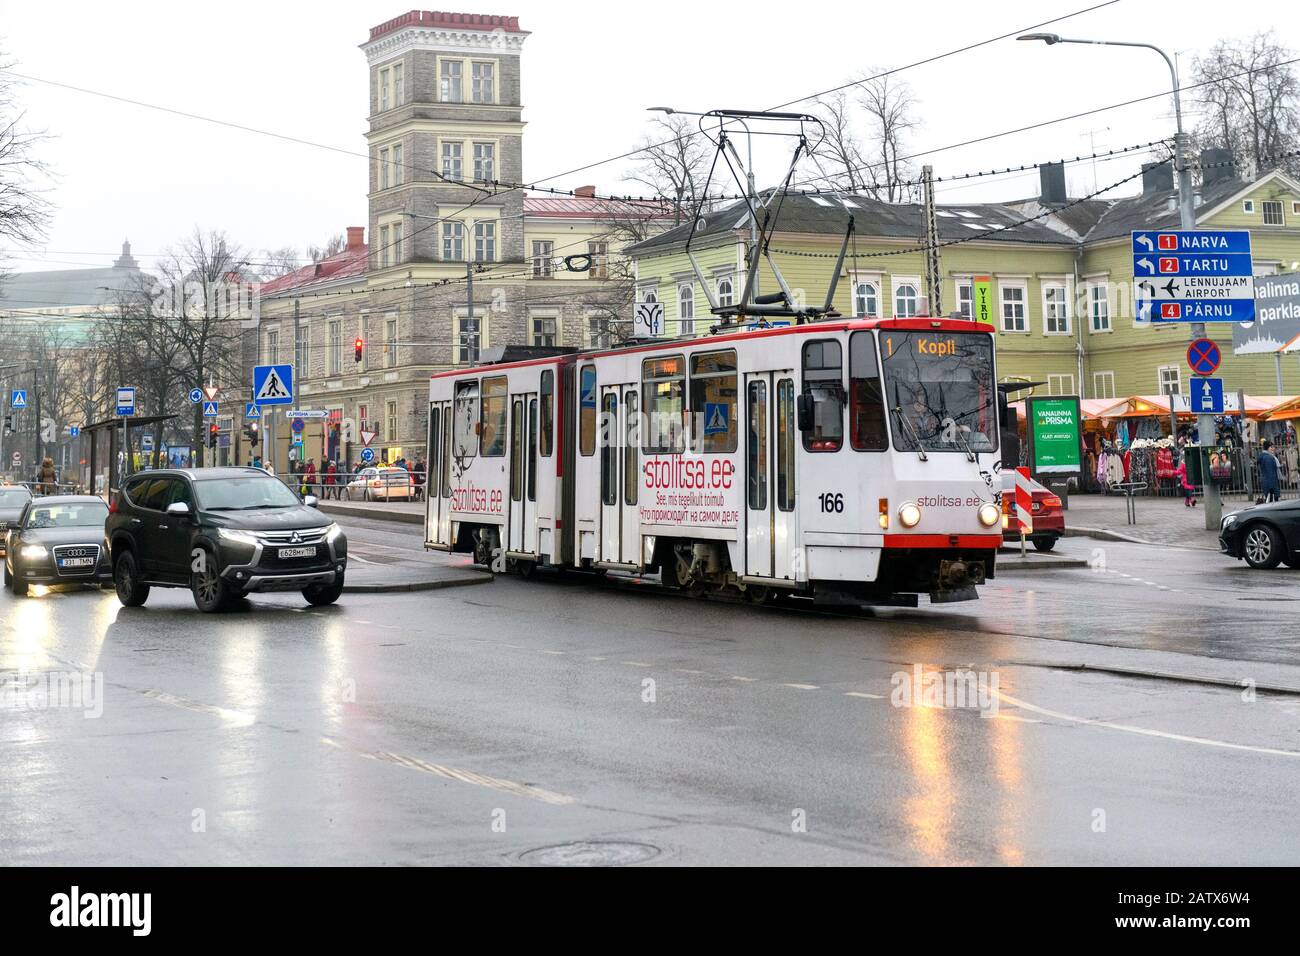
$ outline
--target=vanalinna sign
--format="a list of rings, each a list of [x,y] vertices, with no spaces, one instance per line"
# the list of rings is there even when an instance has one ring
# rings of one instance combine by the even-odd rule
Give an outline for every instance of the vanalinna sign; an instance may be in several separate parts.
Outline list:
[[[1027,400],[1027,415],[1030,449],[1030,468],[1036,474],[1068,475],[1081,473],[1081,415],[1078,397],[1032,397]]]

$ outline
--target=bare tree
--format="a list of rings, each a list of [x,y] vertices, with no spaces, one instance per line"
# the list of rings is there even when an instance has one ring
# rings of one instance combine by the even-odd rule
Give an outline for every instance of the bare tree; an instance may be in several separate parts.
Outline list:
[[[265,250],[264,258],[260,266],[260,271],[263,277],[269,279],[288,274],[297,270],[303,264],[296,247],[284,246],[279,248]],[[314,255],[312,261],[320,261]]]
[[[625,180],[652,192],[655,197],[662,197],[674,202],[674,225],[694,216],[697,206],[704,198],[705,181],[712,158],[712,144],[701,133],[690,117],[672,114],[652,120],[652,131],[638,143],[643,161]]]
[[[903,156],[910,135],[920,126],[915,114],[916,101],[909,85],[888,76],[876,76],[859,82],[857,99],[866,116],[866,155],[872,157],[872,162],[863,170],[867,178],[866,189],[877,198],[890,202],[900,202],[916,196],[916,187],[907,185],[908,181],[916,178],[916,169]]]
[[[342,233],[330,237],[323,246],[309,246],[307,252],[308,258],[313,262],[318,262],[343,252],[346,248],[346,238]]]
[[[1194,139],[1201,144],[1226,147],[1250,174],[1279,167],[1293,173],[1300,172],[1300,158],[1285,155],[1300,146],[1300,81],[1294,68],[1285,62],[1295,58],[1295,52],[1283,46],[1271,30],[1245,39],[1220,40],[1205,57],[1197,57],[1193,63],[1194,80],[1199,84],[1197,98],[1203,115],[1195,130]]]
[[[0,58],[0,237],[22,244],[37,242],[43,238],[50,219],[51,206],[36,184],[37,180],[48,173],[48,167],[36,154],[37,147],[46,137],[43,132],[28,128],[25,123],[25,112],[18,106],[12,82],[4,71],[13,64]]]
[[[864,155],[861,140],[856,129],[853,107],[845,91],[841,90],[816,101],[814,112],[824,123],[825,139],[812,147],[806,165],[816,173],[816,187],[854,191],[866,189],[868,181],[865,171],[869,165]]]

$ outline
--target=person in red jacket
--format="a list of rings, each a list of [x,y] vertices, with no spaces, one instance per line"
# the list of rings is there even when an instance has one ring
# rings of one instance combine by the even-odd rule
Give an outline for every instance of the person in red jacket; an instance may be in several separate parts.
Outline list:
[[[324,483],[324,496],[327,500],[332,497],[338,498],[338,490],[336,484],[337,467],[334,460],[330,460],[325,470]]]
[[[314,487],[316,476],[316,467],[313,459],[309,459],[303,474],[303,486],[306,494],[314,494]]]

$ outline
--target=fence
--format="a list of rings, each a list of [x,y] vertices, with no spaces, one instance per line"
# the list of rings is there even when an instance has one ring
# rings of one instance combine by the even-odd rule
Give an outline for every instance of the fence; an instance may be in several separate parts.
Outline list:
[[[322,500],[346,500],[357,501],[380,500],[424,500],[426,475],[423,471],[367,473],[363,471],[335,472],[332,483],[318,472],[310,480],[302,473],[277,475],[281,481],[298,493],[313,495]]]
[[[1221,446],[1203,453],[1194,448],[1185,451],[1188,481],[1199,492],[1203,492],[1206,479],[1213,480],[1223,497],[1253,500],[1261,495],[1259,460],[1260,445],[1253,444]],[[1143,496],[1183,496],[1181,479],[1171,473],[1177,461],[1168,448],[1146,447],[1128,451],[1128,481],[1147,483]],[[1300,463],[1295,445],[1272,448],[1273,453],[1279,463],[1280,490],[1283,497],[1300,496]],[[1084,489],[1115,493],[1110,487],[1099,484],[1095,475],[1085,475]]]

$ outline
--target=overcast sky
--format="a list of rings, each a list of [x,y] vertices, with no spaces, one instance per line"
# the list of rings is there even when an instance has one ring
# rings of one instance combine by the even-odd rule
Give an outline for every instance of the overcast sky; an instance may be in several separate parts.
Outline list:
[[[767,108],[844,83],[865,71],[900,66],[1090,6],[1088,0],[855,4],[809,0],[784,6],[672,0],[642,6],[601,2],[484,3],[468,0],[449,9],[518,16],[531,35],[523,46],[524,178],[535,181],[623,153],[646,133],[646,106],[669,105],[680,109]],[[126,236],[145,263],[198,227],[220,229],[249,250],[309,245],[366,220],[364,157],[298,145],[28,80],[16,90],[30,123],[52,134],[41,150],[56,174],[47,186],[57,212],[46,244],[38,250],[9,250],[9,267],[20,271],[108,263]],[[18,72],[364,153],[367,83],[363,44],[371,27],[406,11],[400,0],[296,3],[95,2],[62,0],[58,3],[6,3],[0,22],[0,47]],[[1009,39],[901,72],[916,96],[921,127],[911,136],[910,151],[921,152],[1167,89],[1165,64],[1149,51],[1019,42]],[[1218,40],[1275,27],[1283,42],[1300,47],[1300,12],[1288,4],[1214,0],[1122,1],[1043,29],[1069,36],[1147,41],[1178,54],[1186,78],[1193,58]],[[1164,98],[928,156],[938,176],[1084,154],[1152,140],[1173,133],[1171,102]],[[940,202],[1014,199],[1037,194],[1037,172],[941,187]],[[1067,167],[1072,196],[1136,172],[1139,156]],[[591,182],[606,192],[628,192],[627,160],[547,181],[567,189]],[[756,137],[760,185],[782,176],[786,141]]]

